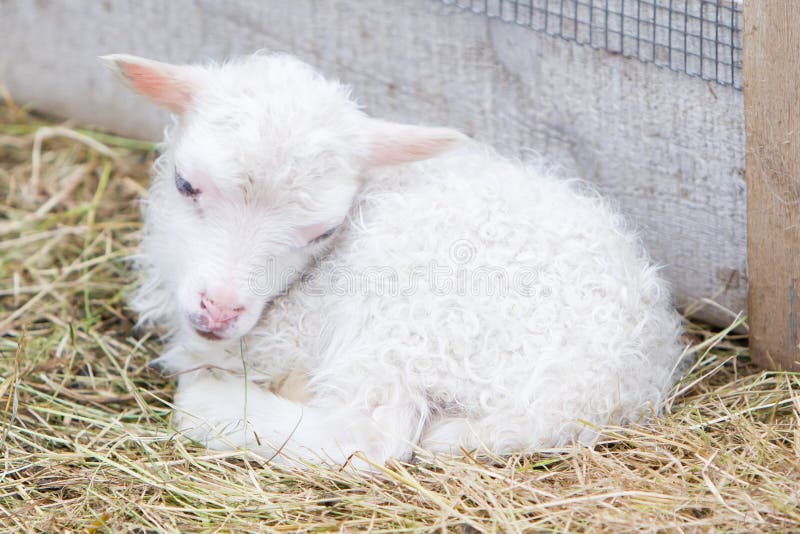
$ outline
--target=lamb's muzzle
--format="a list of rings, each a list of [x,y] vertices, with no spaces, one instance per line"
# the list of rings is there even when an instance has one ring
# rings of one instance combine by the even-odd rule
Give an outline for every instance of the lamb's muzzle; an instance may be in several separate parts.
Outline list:
[[[245,310],[244,306],[241,306],[234,303],[226,303],[220,298],[215,299],[208,296],[204,293],[200,293],[199,306],[200,311],[187,314],[188,319],[197,334],[206,339],[215,340],[226,338],[225,332],[234,324],[237,319]]]

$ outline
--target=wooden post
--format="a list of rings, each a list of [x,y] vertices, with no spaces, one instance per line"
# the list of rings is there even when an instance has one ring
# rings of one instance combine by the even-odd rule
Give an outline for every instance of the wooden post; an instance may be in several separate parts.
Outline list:
[[[744,99],[745,104],[748,258],[750,338],[751,353],[755,362],[765,367],[775,369],[800,370],[800,203],[800,0],[744,0],[743,57]]]

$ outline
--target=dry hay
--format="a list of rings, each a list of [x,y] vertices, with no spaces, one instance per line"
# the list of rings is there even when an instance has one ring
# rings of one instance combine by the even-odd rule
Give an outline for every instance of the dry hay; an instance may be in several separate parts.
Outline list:
[[[227,531],[370,530],[519,531],[535,528],[550,530],[675,530],[786,531],[799,529],[800,374],[760,372],[749,366],[744,336],[713,332],[695,323],[687,326],[699,362],[669,402],[668,415],[650,428],[611,430],[610,440],[594,449],[576,449],[535,456],[477,460],[471,457],[387,468],[380,476],[364,477],[333,469],[285,470],[230,453],[210,453],[175,434],[168,422],[174,385],[145,367],[160,348],[153,336],[134,332],[132,315],[123,298],[134,280],[123,259],[131,253],[139,226],[137,198],[144,190],[153,153],[149,144],[62,127],[50,127],[11,104],[0,109],[0,378],[2,414],[2,475],[0,479],[0,528],[11,531],[63,531],[118,532],[222,530]]]

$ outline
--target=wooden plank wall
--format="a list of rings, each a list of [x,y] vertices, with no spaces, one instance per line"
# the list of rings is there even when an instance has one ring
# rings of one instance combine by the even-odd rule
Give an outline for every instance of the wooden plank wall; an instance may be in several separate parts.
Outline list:
[[[750,338],[751,353],[758,364],[771,368],[800,370],[800,331],[797,324],[800,319],[800,0],[747,0],[745,4],[744,53],[743,69],[745,105],[747,208]]]

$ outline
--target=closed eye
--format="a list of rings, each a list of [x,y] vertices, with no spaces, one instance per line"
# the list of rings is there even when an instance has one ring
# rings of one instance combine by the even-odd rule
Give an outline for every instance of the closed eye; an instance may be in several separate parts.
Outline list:
[[[202,192],[200,190],[192,186],[192,184],[182,177],[180,173],[176,169],[175,174],[175,184],[177,189],[180,194],[186,197],[194,199]]]
[[[334,226],[308,242],[308,245],[316,244],[324,240],[333,235],[336,230],[337,230],[338,226]]]

